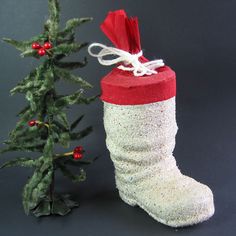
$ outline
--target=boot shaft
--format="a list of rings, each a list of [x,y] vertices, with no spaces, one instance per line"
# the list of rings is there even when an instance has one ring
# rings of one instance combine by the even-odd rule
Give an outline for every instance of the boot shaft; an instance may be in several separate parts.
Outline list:
[[[142,105],[116,105],[104,102],[104,125],[107,137],[106,138],[107,147],[110,151],[110,155],[115,167],[116,183],[120,190],[123,185],[130,186],[134,186],[134,183],[143,181],[145,182],[154,175],[159,178],[165,178],[166,172],[174,170],[179,171],[176,167],[176,163],[174,158],[172,155],[175,144],[175,138],[177,130],[175,115],[175,97],[165,101]],[[139,185],[141,187],[145,185]]]
[[[175,97],[174,97],[165,101],[142,105],[117,105],[104,102],[104,125],[107,137],[106,140],[107,146],[112,155],[119,155],[121,159],[129,160],[133,162],[138,162],[149,163],[158,162],[172,155],[175,144],[175,138],[177,131],[177,127],[175,115]]]

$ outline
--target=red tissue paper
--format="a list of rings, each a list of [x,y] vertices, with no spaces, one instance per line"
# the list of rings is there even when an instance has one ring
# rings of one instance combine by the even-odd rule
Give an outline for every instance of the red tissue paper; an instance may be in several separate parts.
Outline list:
[[[115,68],[101,80],[101,100],[110,103],[120,105],[138,105],[152,103],[166,100],[176,95],[176,78],[175,73],[169,66],[164,66],[157,69],[158,74],[146,75],[137,77],[133,75],[133,73],[129,71],[125,71]],[[113,12],[109,12],[105,20],[101,25],[101,29],[114,45],[117,48],[128,52],[132,54],[136,54],[141,51],[140,36],[137,17],[128,18],[124,10],[118,10]],[[143,56],[138,59],[141,63],[149,61]]]

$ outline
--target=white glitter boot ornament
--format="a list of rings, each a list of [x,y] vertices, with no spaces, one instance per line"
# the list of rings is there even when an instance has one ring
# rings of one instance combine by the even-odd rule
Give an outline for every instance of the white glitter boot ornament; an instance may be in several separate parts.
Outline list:
[[[138,206],[145,210],[148,214],[161,223],[174,227],[192,225],[206,220],[214,214],[213,194],[209,187],[181,173],[172,154],[175,146],[175,138],[177,130],[175,115],[175,109],[176,81],[175,72],[163,64],[162,60],[149,61],[142,56],[139,36],[137,18],[129,19],[123,10],[110,12],[100,27],[117,48],[107,47],[101,44],[91,44],[88,50],[92,56],[96,56],[101,64],[106,65],[117,63],[122,63],[101,80],[102,93],[101,98],[104,103],[104,125],[107,137],[106,142],[112,160],[114,164],[116,184],[120,196],[123,201],[132,206]],[[92,47],[100,47],[103,49],[97,54],[92,52]],[[103,59],[108,55],[115,55],[116,59]]]

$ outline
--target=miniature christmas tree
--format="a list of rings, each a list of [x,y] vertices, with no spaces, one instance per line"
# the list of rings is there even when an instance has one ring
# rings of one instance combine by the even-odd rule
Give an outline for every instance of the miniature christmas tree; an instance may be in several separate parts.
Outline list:
[[[64,215],[71,211],[72,208],[79,205],[70,199],[69,195],[59,195],[54,192],[54,173],[57,169],[74,182],[84,181],[86,177],[85,172],[81,167],[84,164],[91,163],[82,159],[84,151],[81,146],[76,147],[73,151],[67,152],[61,154],[55,153],[55,145],[59,144],[68,149],[71,141],[80,139],[87,135],[92,131],[92,127],[88,127],[79,132],[73,131],[84,117],[82,115],[70,125],[69,124],[65,110],[68,106],[76,104],[88,104],[93,101],[96,97],[84,97],[84,90],[93,87],[81,78],[71,73],[71,70],[83,67],[87,64],[86,58],[81,62],[71,62],[61,60],[71,54],[79,51],[87,46],[87,43],[79,43],[75,42],[75,29],[82,24],[91,20],[91,18],[75,18],[67,21],[65,28],[60,31],[59,24],[59,16],[60,10],[58,0],[49,0],[49,18],[45,23],[43,33],[34,37],[27,41],[18,41],[6,38],[2,39],[6,42],[12,45],[21,52],[21,57],[26,57],[30,56],[38,59],[43,57],[44,59],[41,65],[31,71],[29,75],[20,82],[16,87],[11,90],[11,94],[23,93],[30,104],[19,112],[19,121],[9,135],[9,139],[5,141],[6,147],[0,151],[3,153],[13,151],[35,152],[40,153],[38,158],[23,157],[8,161],[0,168],[16,166],[29,167],[34,168],[34,173],[29,179],[23,190],[23,205],[26,214],[32,213],[36,216],[55,214]],[[61,80],[66,80],[72,82],[77,83],[80,88],[75,93],[67,95],[61,95],[56,92],[55,83]],[[80,166],[80,174],[74,174],[67,166],[69,165]]]

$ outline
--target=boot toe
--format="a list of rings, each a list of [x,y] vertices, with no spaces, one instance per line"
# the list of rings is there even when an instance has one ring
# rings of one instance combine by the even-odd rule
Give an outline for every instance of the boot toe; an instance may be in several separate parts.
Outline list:
[[[181,227],[196,224],[204,221],[210,218],[214,213],[214,203],[213,196],[212,192],[208,186],[202,184],[191,178],[186,176],[182,176],[181,178],[171,182],[159,188],[154,191],[148,192],[152,194],[152,198],[150,195],[148,206],[140,206],[143,208],[154,218],[160,222],[173,227]],[[148,202],[147,198],[145,202]],[[155,193],[156,197],[153,196]]]
[[[213,196],[212,192],[209,187],[205,185],[200,183],[189,177],[184,177],[187,178],[186,182],[190,182],[185,186],[190,186],[183,190],[185,191],[180,191],[180,198],[175,201],[172,201],[172,204],[169,204],[169,215],[167,223],[168,224],[175,227],[179,227],[184,226],[196,224],[204,221],[210,218],[214,213],[214,203]]]

